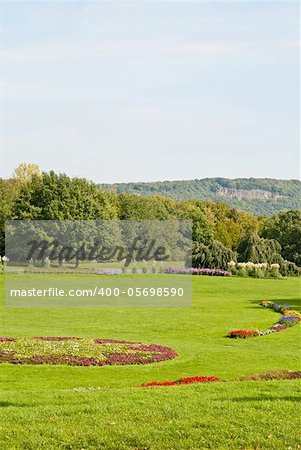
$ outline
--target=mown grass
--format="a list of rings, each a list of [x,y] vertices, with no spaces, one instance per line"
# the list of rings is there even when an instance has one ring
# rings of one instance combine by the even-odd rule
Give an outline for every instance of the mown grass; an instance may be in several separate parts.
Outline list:
[[[298,387],[296,381],[224,383],[219,384],[137,389],[129,388],[110,389],[104,388],[98,391],[84,392],[75,392],[57,389],[53,391],[30,390],[24,392],[8,391],[1,394],[1,447],[7,449],[35,449],[39,448],[56,449],[162,449],[236,449],[240,448],[257,449],[282,449],[297,448],[299,419],[296,409],[298,397]]]
[[[299,370],[300,325],[276,334],[245,340],[231,340],[223,337],[230,329],[244,327],[267,328],[279,318],[278,313],[258,307],[258,301],[265,299],[284,302],[298,308],[300,285],[299,279],[276,280],[194,277],[193,282],[193,309],[78,309],[40,310],[0,308],[1,335],[6,336],[80,336],[110,338],[159,343],[175,348],[179,353],[179,357],[171,361],[143,366],[83,367],[45,366],[14,366],[5,364],[0,366],[0,448],[11,449],[61,448],[70,449],[222,449],[297,449],[300,438],[297,397],[300,392],[299,381],[250,381],[156,388],[133,388],[143,382],[155,380],[171,380],[194,375],[215,375],[224,379],[275,369]],[[72,391],[79,387],[97,387],[97,390]],[[4,296],[3,277],[0,277],[2,300]]]

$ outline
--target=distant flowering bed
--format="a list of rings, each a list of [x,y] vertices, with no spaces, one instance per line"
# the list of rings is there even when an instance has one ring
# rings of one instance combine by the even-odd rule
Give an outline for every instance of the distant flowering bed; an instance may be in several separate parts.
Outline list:
[[[266,330],[259,330],[254,328],[246,329],[239,329],[230,331],[227,335],[227,337],[234,338],[242,338],[242,339],[270,334],[284,330],[291,327],[295,325],[301,321],[301,314],[297,311],[291,309],[289,305],[285,304],[279,304],[269,301],[264,300],[259,304],[264,307],[272,309],[282,315],[275,324]]]
[[[133,342],[117,340],[103,339],[93,339],[74,337],[46,337],[18,338],[0,337],[0,363],[23,364],[48,364],[57,365],[62,364],[76,366],[93,366],[114,365],[145,364],[154,363],[174,358],[178,355],[173,349],[157,344],[146,344],[139,342]]]
[[[230,276],[231,274],[230,272],[222,269],[197,268],[179,268],[171,266],[165,266],[164,269],[164,273],[169,274],[178,274],[197,275],[218,276]]]
[[[221,381],[222,380],[215,376],[195,376],[193,377],[181,378],[177,380],[173,381],[161,381],[163,382],[154,381],[141,384],[141,387],[147,387],[166,386],[170,386],[197,383],[204,383]]]
[[[97,269],[95,272],[95,274],[102,275],[120,275],[122,274],[122,270],[120,269]]]

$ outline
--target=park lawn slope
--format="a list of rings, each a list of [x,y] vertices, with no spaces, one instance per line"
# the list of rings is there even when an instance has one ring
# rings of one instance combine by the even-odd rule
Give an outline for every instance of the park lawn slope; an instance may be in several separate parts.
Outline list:
[[[258,302],[264,299],[287,303],[297,309],[300,281],[295,278],[277,280],[201,277],[193,278],[193,309],[103,309],[91,310],[71,309],[51,310],[0,308],[1,336],[82,336],[94,338],[111,338],[162,344],[174,348],[180,356],[170,361],[141,366],[81,367],[53,366],[17,366],[6,364],[0,365],[0,449],[34,449],[38,448],[57,449],[194,449],[297,449],[299,420],[297,399],[300,392],[300,384],[297,380],[226,382],[198,385],[151,388],[139,388],[143,382],[171,380],[196,375],[215,375],[223,379],[232,379],[242,375],[277,369],[299,370],[299,351],[300,325],[272,335],[243,340],[226,339],[225,335],[231,329],[247,327],[267,328],[277,321],[279,314],[259,306]],[[1,297],[4,305],[3,276],[1,279]]]
[[[154,380],[167,380],[196,375],[215,375],[221,378],[232,378],[241,375],[276,369],[286,369],[297,370],[299,363],[299,347],[300,325],[272,335],[244,340],[225,339],[226,333],[232,329],[250,327],[265,329],[277,321],[279,314],[259,306],[258,302],[263,299],[273,300],[280,303],[286,302],[295,308],[298,307],[299,280],[295,278],[278,280],[204,277],[193,278],[193,308],[167,309],[24,309],[2,308],[0,314],[1,336],[77,336],[82,337],[120,339],[162,344],[175,349],[180,354],[177,358],[169,361],[143,366],[104,367],[98,368],[56,366],[24,366],[0,365],[2,386],[5,390],[12,381],[18,388],[69,387],[96,385],[101,386],[128,386]]]
[[[56,389],[52,390],[6,391],[0,394],[1,415],[0,438],[0,445],[7,450],[34,450],[38,448],[57,449],[108,449],[112,450],[139,449],[167,450],[204,449],[224,450],[229,449],[272,449],[276,450],[297,449],[300,437],[298,430],[300,425],[298,401],[300,400],[300,383],[288,381],[221,383],[202,385],[156,388],[126,388],[116,389],[102,388],[98,390],[81,392]]]

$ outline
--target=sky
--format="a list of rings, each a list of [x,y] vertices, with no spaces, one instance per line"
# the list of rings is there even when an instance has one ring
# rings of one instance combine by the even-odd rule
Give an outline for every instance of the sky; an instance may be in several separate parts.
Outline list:
[[[37,163],[43,171],[53,170],[87,178],[99,183],[193,179],[209,177],[264,177],[290,179],[300,177],[299,150],[300,144],[299,81],[299,2],[201,2],[160,1],[150,2],[81,2],[58,1],[14,2],[8,0],[0,3],[0,177],[9,177],[20,162]]]

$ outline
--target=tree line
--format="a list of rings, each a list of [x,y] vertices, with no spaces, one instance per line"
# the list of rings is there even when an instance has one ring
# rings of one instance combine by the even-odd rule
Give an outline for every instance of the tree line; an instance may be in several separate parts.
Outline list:
[[[159,195],[177,200],[187,200],[192,199],[207,200],[213,202],[222,202],[236,208],[251,212],[256,215],[261,215],[270,216],[284,210],[300,209],[300,196],[301,182],[298,180],[289,180],[245,178],[238,179],[216,178],[205,178],[204,179],[149,182],[140,182],[105,184],[99,184],[100,188],[119,193],[135,193],[141,195]]]
[[[271,217],[258,217],[248,212],[239,210],[223,203],[194,200],[179,201],[156,195],[142,196],[134,194],[116,193],[101,189],[94,183],[82,178],[71,178],[63,174],[41,172],[37,166],[29,164],[21,164],[10,179],[0,179],[0,247],[1,257],[5,252],[5,221],[14,219],[41,220],[105,220],[110,219],[133,220],[191,220],[193,225],[193,249],[192,262],[195,267],[221,268],[226,269],[230,261],[279,264],[284,274],[297,274],[301,263],[301,210],[281,212]]]

